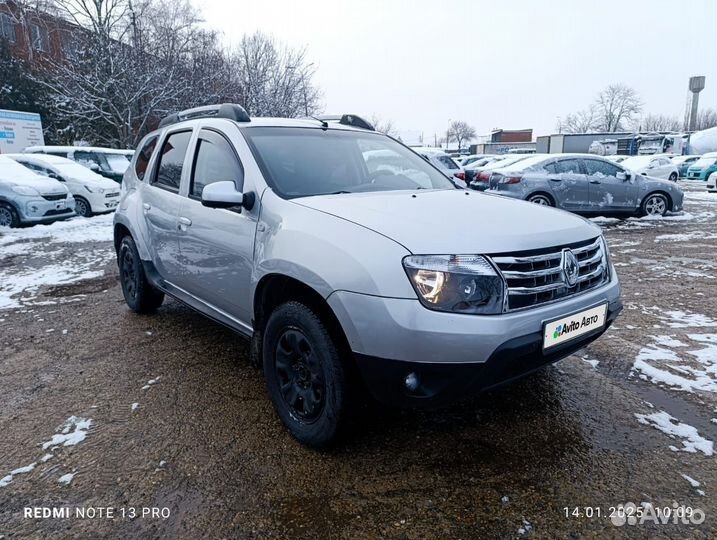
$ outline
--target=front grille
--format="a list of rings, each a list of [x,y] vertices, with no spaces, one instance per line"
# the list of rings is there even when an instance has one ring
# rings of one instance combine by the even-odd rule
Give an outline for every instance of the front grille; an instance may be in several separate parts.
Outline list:
[[[72,209],[68,208],[64,209],[60,209],[52,210],[45,212],[44,216],[51,216],[60,215],[73,212],[72,211]]]
[[[112,193],[107,193],[105,194],[105,198],[110,198],[119,197],[120,193],[118,192],[110,192]]]
[[[536,306],[581,293],[602,285],[609,279],[609,273],[606,254],[600,237],[588,241],[545,249],[508,254],[498,254],[490,257],[493,262],[501,272],[508,288],[508,310],[512,311]],[[578,262],[579,270],[576,282],[573,286],[569,286],[562,267],[563,253],[567,249],[573,252]]]
[[[46,200],[50,201],[54,201],[65,200],[68,194],[65,193],[61,194],[45,194],[41,196]]]

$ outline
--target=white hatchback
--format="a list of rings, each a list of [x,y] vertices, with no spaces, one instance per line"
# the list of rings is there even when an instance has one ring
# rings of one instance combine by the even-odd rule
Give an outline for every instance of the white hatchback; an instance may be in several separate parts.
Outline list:
[[[64,184],[75,198],[75,210],[78,215],[88,217],[94,214],[107,213],[115,210],[120,200],[120,186],[115,182],[106,178],[67,158],[45,154],[8,154],[7,156],[27,167],[39,174],[58,180]]]

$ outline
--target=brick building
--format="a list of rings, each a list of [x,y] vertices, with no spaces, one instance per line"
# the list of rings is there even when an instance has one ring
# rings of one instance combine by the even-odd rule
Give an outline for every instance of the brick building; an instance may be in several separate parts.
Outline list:
[[[0,40],[9,50],[11,55],[18,60],[26,61],[33,67],[40,65],[45,61],[50,60],[60,62],[73,56],[77,50],[79,36],[82,31],[79,27],[61,18],[46,12],[24,6],[22,3],[11,0],[0,0]]]

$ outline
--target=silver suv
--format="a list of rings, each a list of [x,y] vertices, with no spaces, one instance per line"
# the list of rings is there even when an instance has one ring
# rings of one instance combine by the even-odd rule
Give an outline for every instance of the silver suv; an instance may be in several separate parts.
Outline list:
[[[459,189],[438,170],[401,143],[374,131],[358,117],[346,114],[338,120],[250,118],[240,106],[228,104],[185,111],[162,120],[159,129],[144,138],[123,181],[121,202],[115,216],[114,235],[123,293],[129,307],[140,314],[156,311],[166,293],[252,340],[252,357],[262,366],[271,400],[282,422],[299,441],[317,447],[332,441],[344,423],[350,394],[362,383],[375,398],[398,405],[441,404],[471,392],[493,387],[565,357],[601,335],[621,311],[620,288],[600,229],[586,220],[563,211]]]

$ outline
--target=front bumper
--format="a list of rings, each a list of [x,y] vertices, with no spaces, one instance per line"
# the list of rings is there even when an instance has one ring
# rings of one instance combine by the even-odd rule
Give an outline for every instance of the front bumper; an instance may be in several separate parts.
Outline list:
[[[516,378],[573,353],[603,333],[622,309],[619,284],[613,268],[611,281],[600,288],[550,304],[494,316],[482,316],[436,312],[424,308],[417,299],[385,298],[338,291],[331,295],[328,301],[343,328],[369,390],[381,401],[408,404],[430,403],[437,404],[456,399],[465,392],[483,390]],[[602,303],[608,304],[606,325],[601,329],[543,353],[542,344],[544,323],[566,315],[594,307]],[[416,392],[408,392],[403,382],[408,373],[416,373],[421,383]]]
[[[75,215],[74,209],[75,205],[74,200],[71,196],[61,200],[52,201],[39,197],[30,197],[18,202],[19,216],[21,222],[27,224],[47,223],[61,219],[65,219]]]

